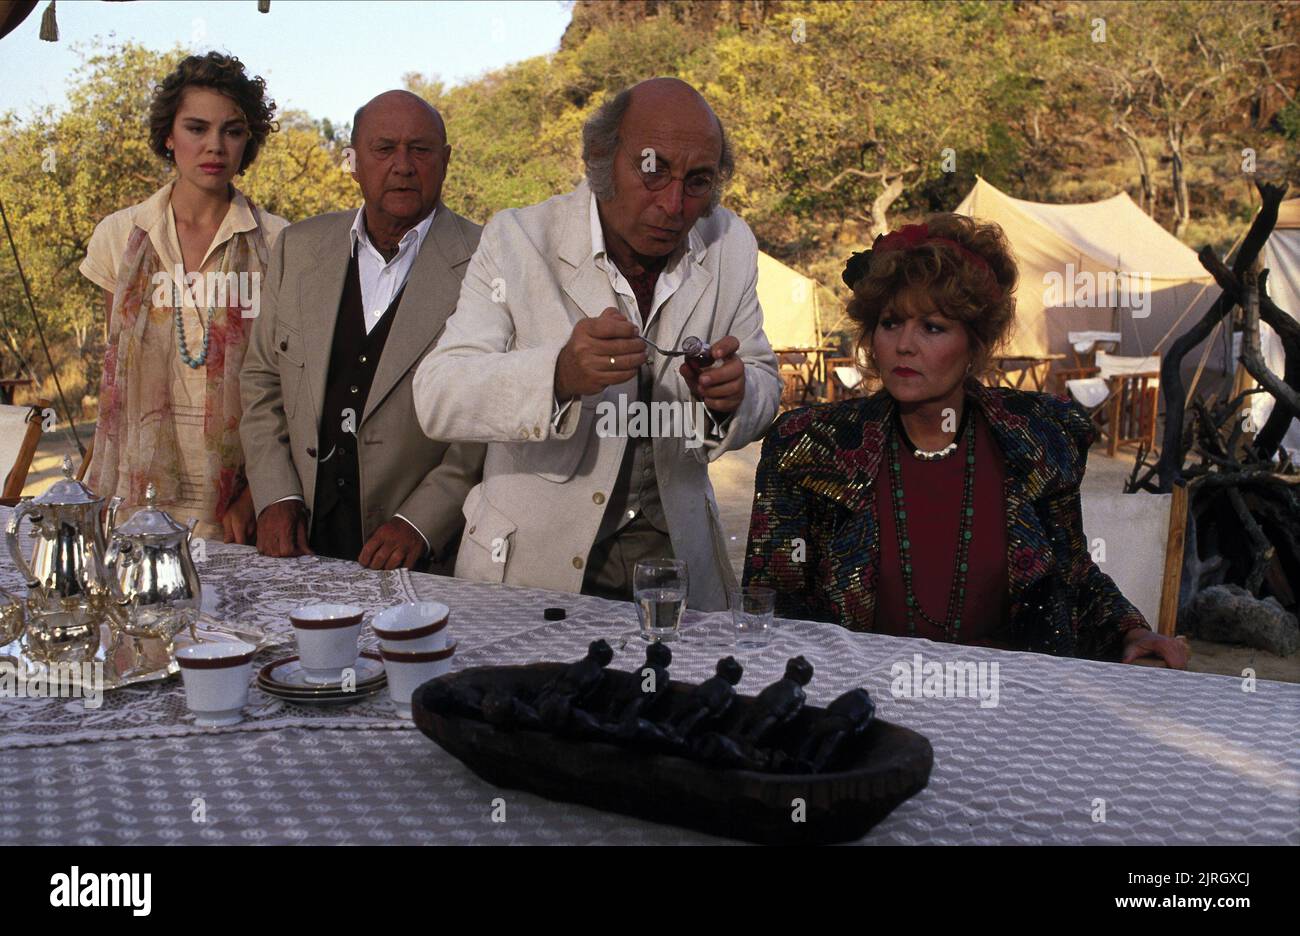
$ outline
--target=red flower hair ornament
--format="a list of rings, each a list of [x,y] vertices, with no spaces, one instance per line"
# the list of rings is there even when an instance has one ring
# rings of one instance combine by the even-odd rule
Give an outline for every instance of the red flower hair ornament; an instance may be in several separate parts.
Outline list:
[[[928,245],[940,245],[954,249],[965,263],[984,271],[988,279],[987,297],[990,302],[997,303],[1002,297],[1002,292],[993,270],[985,258],[952,239],[932,235],[927,224],[905,225],[896,231],[876,237],[871,250],[852,254],[841,276],[846,285],[853,289],[859,279],[867,274],[872,256],[895,251],[904,251]]]

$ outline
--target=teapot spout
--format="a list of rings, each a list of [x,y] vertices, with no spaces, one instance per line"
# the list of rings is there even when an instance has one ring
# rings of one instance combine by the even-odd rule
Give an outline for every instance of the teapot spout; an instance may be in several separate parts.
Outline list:
[[[111,538],[116,525],[116,516],[119,508],[123,501],[123,497],[115,495],[110,499],[106,508],[105,517],[105,536],[106,540]]]

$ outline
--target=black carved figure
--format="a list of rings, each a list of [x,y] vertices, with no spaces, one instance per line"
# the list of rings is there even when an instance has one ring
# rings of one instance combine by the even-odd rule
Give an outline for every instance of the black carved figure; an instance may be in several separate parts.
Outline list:
[[[774,732],[795,718],[804,705],[805,695],[803,688],[812,678],[814,668],[802,655],[789,660],[782,678],[762,690],[744,719],[731,737],[754,746],[762,745]]]
[[[857,688],[841,695],[828,705],[824,713],[810,727],[807,735],[800,745],[797,758],[802,768],[815,773],[835,766],[837,757],[851,741],[861,736],[869,726],[874,715],[875,705],[865,689]]]
[[[693,690],[679,712],[672,718],[666,728],[681,741],[687,741],[695,730],[719,719],[729,710],[736,696],[735,687],[739,682],[743,673],[743,667],[732,655],[718,661],[714,676],[704,681]]]
[[[607,711],[607,720],[614,733],[622,737],[630,737],[634,732],[634,722],[639,718],[651,718],[655,710],[667,696],[667,688],[670,680],[668,668],[672,659],[671,649],[666,645],[656,641],[647,646],[644,666],[636,672],[628,690],[612,701]]]
[[[535,702],[535,708],[543,723],[554,730],[563,730],[570,723],[572,710],[580,707],[600,686],[604,676],[604,669],[613,659],[613,651],[605,640],[599,639],[592,642],[585,657],[567,667],[559,676],[540,691]]]

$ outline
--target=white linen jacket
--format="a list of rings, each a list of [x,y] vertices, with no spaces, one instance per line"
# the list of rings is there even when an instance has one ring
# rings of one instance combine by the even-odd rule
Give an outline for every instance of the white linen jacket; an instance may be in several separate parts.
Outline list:
[[[586,563],[629,439],[597,431],[599,403],[617,407],[620,394],[635,394],[635,380],[573,402],[555,425],[553,385],[557,357],[581,316],[598,317],[606,307],[619,307],[608,277],[592,257],[589,188],[585,181],[572,192],[529,207],[501,211],[488,222],[466,273],[458,303],[436,348],[420,364],[413,381],[416,414],[424,431],[434,440],[488,442],[483,481],[471,490],[464,506],[465,526],[455,571],[457,577],[575,592],[581,589]],[[706,465],[725,451],[742,448],[763,434],[776,415],[781,394],[776,358],[763,331],[763,316],[757,297],[757,242],[745,222],[720,206],[695,224],[683,262],[694,264],[687,279],[659,310],[658,345],[671,348],[691,334],[711,343],[734,334],[746,367],[745,399],[718,437],[655,436],[654,464],[674,553],[688,563],[690,607],[712,611],[727,607],[727,589],[735,583]],[[654,377],[651,403],[693,402],[676,360],[653,355]]]

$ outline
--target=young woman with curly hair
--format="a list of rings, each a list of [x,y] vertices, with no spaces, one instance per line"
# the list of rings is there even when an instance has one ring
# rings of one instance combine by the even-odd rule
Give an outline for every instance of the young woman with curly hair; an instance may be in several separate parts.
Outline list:
[[[1080,485],[1094,429],[1082,410],[1060,397],[981,384],[981,379],[1013,328],[1017,267],[1001,227],[954,214],[939,214],[876,240],[872,250],[852,257],[843,277],[855,294],[848,308],[870,371],[884,386],[869,398],[799,409],[781,416],[765,438],[758,470],[744,582],[776,589],[779,616],[835,622],[849,629],[967,644],[1127,661],[1152,654],[1181,669],[1187,658],[1181,643],[1154,634],[1141,615],[1091,559],[1081,526]]]
[[[142,505],[148,484],[156,488],[158,503],[182,521],[195,520],[198,535],[251,542],[256,526],[237,428],[241,410],[238,377],[273,241],[288,222],[257,208],[231,182],[252,164],[274,125],[274,106],[260,77],[249,77],[237,58],[211,52],[186,58],[155,88],[148,120],[151,149],[175,168],[173,178],[145,201],[109,215],[96,226],[80,271],[103,290],[109,325],[89,485],[102,495],[121,495],[126,509]]]

